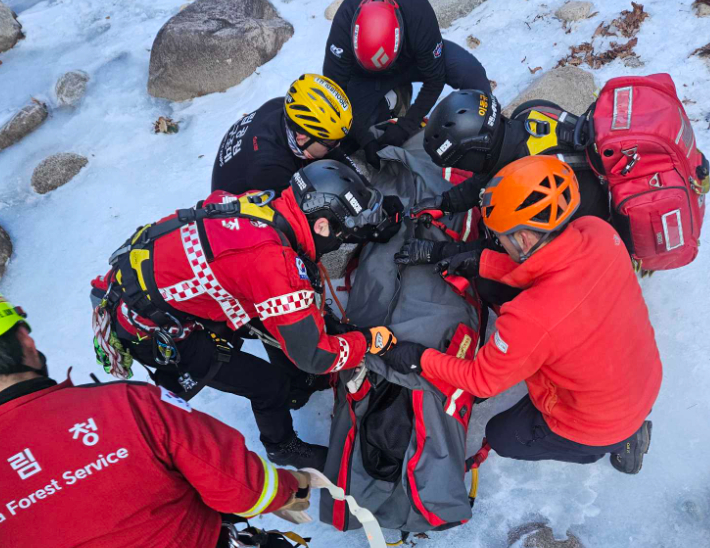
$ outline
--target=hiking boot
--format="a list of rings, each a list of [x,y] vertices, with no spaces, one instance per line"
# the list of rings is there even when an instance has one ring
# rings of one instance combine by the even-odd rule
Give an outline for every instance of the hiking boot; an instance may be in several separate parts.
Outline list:
[[[645,421],[642,426],[630,439],[626,441],[625,449],[620,453],[611,453],[610,458],[612,466],[619,471],[628,474],[636,474],[642,469],[643,458],[644,454],[648,453],[651,439],[652,425],[652,421]]]
[[[291,466],[297,469],[308,468],[308,467],[323,471],[325,464],[328,450],[327,447],[303,442],[296,434],[292,439],[279,445],[266,447],[269,460],[273,463],[282,466]]]

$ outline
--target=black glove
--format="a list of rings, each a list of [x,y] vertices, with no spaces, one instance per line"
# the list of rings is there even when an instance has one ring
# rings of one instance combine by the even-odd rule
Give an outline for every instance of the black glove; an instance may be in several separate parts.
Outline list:
[[[411,208],[410,212],[410,216],[414,217],[423,211],[427,210],[431,210],[446,211],[443,207],[443,196],[437,196],[432,198],[426,198],[417,203]]]
[[[409,265],[432,264],[462,252],[463,250],[461,244],[449,242],[436,242],[424,239],[407,239],[399,252],[395,254],[394,262],[397,264]]]
[[[380,169],[380,159],[377,153],[382,147],[378,143],[378,141],[374,140],[365,145],[364,150],[367,162],[374,168],[379,171]]]
[[[398,372],[404,374],[410,374],[412,373],[421,374],[421,357],[428,348],[418,343],[406,341],[401,341],[388,351],[383,358],[388,366]]]
[[[491,174],[477,174],[455,186],[443,193],[442,199],[442,210],[454,213],[464,212],[479,205],[480,201],[480,193],[486,186],[491,178]]]
[[[484,245],[482,242],[478,241],[471,244],[472,250],[441,260],[436,267],[436,271],[440,273],[448,272],[448,274],[452,274],[469,278],[473,278],[478,277],[479,271],[480,260]]]
[[[432,260],[432,256],[436,242],[429,240],[428,239],[407,239],[399,251],[394,256],[394,263],[409,266],[413,265],[430,264],[438,261]]]
[[[390,145],[392,146],[399,147],[410,137],[410,133],[401,122],[387,124],[383,135],[379,137],[378,141],[382,147]]]
[[[385,196],[383,200],[383,209],[387,215],[387,223],[378,227],[378,230],[371,235],[367,240],[378,243],[386,243],[395,235],[399,232],[402,220],[402,215],[404,208],[400,199],[396,196]]]
[[[324,316],[324,322],[326,327],[326,331],[328,335],[338,335],[346,333],[357,330],[358,328],[350,324],[346,324],[342,323],[340,319],[335,316],[330,310],[327,310]]]

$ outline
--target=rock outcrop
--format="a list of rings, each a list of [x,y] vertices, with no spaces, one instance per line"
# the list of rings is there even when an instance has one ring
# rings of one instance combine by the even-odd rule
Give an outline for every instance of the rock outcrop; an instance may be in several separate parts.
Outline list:
[[[152,46],[149,72],[148,91],[152,96],[177,101],[182,101],[210,93],[223,91],[239,83],[276,55],[282,46],[293,35],[293,27],[281,18],[268,0],[240,0],[236,2],[226,2],[222,0],[196,0],[169,20],[160,30]]]

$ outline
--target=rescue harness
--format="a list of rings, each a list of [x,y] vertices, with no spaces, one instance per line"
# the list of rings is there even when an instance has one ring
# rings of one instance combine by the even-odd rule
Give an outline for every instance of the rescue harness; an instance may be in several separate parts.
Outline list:
[[[109,262],[112,268],[108,276],[108,288],[94,312],[94,343],[98,361],[107,372],[123,378],[130,378],[131,355],[122,345],[115,328],[115,314],[120,306],[125,305],[124,315],[137,331],[139,340],[143,338],[140,333],[148,333],[152,339],[156,367],[177,367],[180,361],[176,341],[184,340],[193,330],[204,329],[208,331],[215,345],[215,358],[206,376],[199,382],[193,381],[188,373],[183,373],[179,380],[185,391],[180,397],[189,399],[214,378],[222,364],[229,362],[233,348],[231,343],[210,327],[210,323],[174,308],[165,301],[156,283],[154,273],[154,241],[191,223],[196,224],[199,239],[208,263],[214,262],[214,255],[205,231],[204,223],[205,219],[225,219],[240,218],[270,226],[277,232],[283,245],[293,248],[306,264],[312,263],[301,250],[292,227],[278,211],[268,205],[274,198],[274,191],[261,191],[244,195],[233,201],[204,205],[202,200],[193,208],[177,210],[176,215],[168,220],[139,227],[125,243],[111,255]],[[251,333],[271,344],[277,342],[257,329],[250,329]],[[149,320],[154,325],[146,325],[142,318]]]

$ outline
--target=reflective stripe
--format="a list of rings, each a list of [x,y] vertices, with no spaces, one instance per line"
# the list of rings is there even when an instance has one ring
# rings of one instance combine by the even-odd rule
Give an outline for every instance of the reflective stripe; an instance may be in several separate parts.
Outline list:
[[[468,241],[468,239],[471,233],[472,224],[473,210],[469,209],[466,215],[465,228],[464,234],[463,234],[460,240],[464,242]]]
[[[276,468],[259,456],[264,468],[264,484],[261,495],[255,505],[244,513],[237,513],[235,514],[248,519],[265,511],[273,501],[278,491],[278,473]]]
[[[180,228],[181,239],[188,262],[199,285],[206,293],[216,301],[235,330],[248,323],[250,319],[236,298],[235,298],[222,287],[207,261],[199,237],[196,223],[193,222]]]
[[[271,317],[283,315],[308,308],[314,301],[314,290],[302,290],[270,298],[263,302],[255,304],[255,308],[261,320]]]
[[[346,364],[349,358],[349,343],[344,339],[340,337],[337,337],[339,344],[339,354],[337,364],[332,368],[331,372],[336,372],[342,369]]]
[[[457,389],[452,395],[450,399],[450,403],[446,411],[449,416],[453,416],[456,410],[456,402],[460,396],[465,392],[461,389]]]

